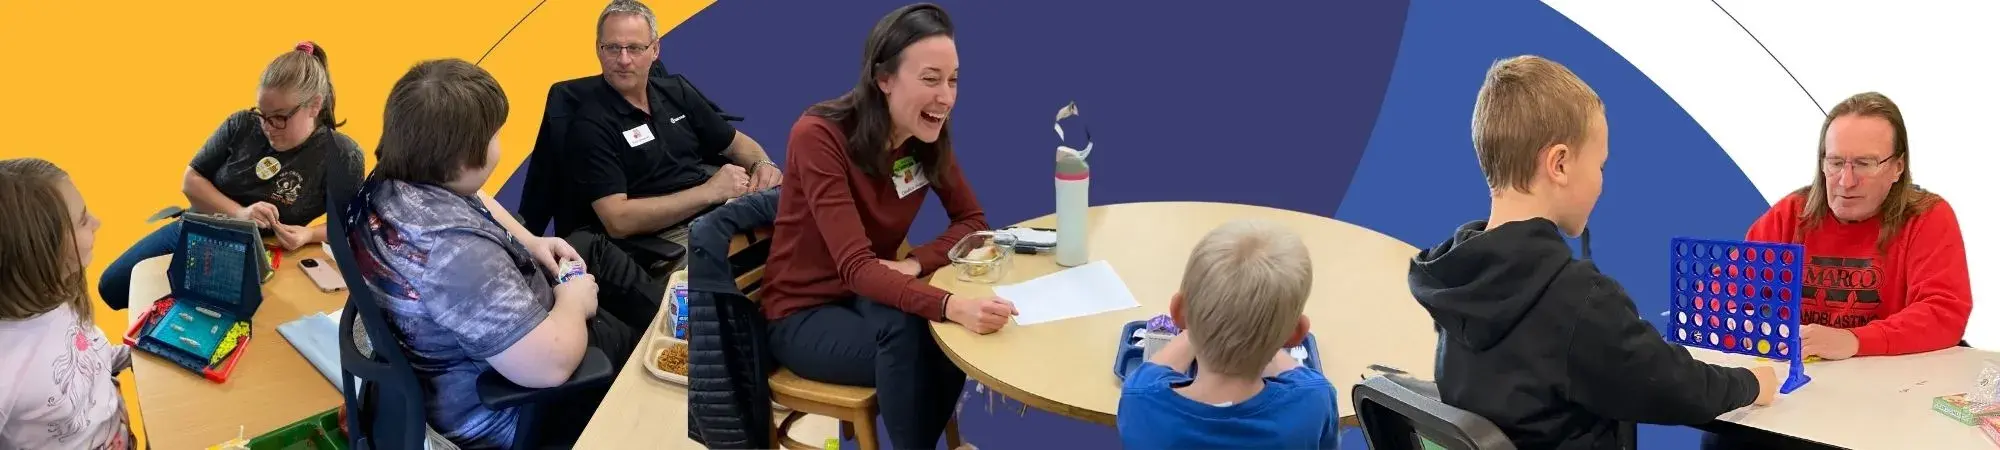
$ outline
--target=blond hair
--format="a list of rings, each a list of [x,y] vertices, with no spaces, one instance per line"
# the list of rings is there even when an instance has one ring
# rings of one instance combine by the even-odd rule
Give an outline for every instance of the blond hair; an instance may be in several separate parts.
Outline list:
[[[1588,138],[1593,115],[1603,111],[1603,102],[1593,90],[1562,64],[1538,56],[1522,55],[1497,61],[1489,69],[1475,103],[1472,124],[1472,140],[1488,185],[1495,192],[1510,189],[1529,192],[1538,169],[1538,160],[1544,150],[1558,144],[1576,147]]]
[[[58,188],[58,183],[67,178],[67,173],[48,161],[36,158],[0,159],[0,211],[8,211],[0,216],[0,319],[17,320],[33,318],[68,303],[81,321],[87,324],[93,314],[86,283],[77,252],[75,232],[77,226]]]
[[[1835,106],[1826,116],[1822,128],[1812,184],[1798,192],[1805,195],[1805,202],[1798,220],[1794,239],[1801,243],[1806,231],[1816,227],[1832,212],[1828,203],[1827,177],[1822,165],[1826,155],[1825,137],[1834,119],[1847,116],[1880,118],[1890,124],[1894,132],[1892,153],[1883,163],[1895,162],[1903,164],[1900,176],[1892,185],[1877,213],[1882,219],[1876,248],[1878,252],[1886,252],[1893,238],[1910,219],[1927,211],[1940,197],[1914,185],[1908,165],[1909,147],[1904,117],[1899,108],[1891,99],[1877,92],[1866,92],[1849,97]]]
[[[321,99],[320,112],[314,121],[315,126],[332,129],[343,126],[344,122],[336,121],[334,96],[325,48],[308,40],[296,45],[292,51],[288,51],[273,59],[267,66],[261,78],[260,87],[277,90],[293,96],[292,100],[296,102],[308,102],[315,98]]]
[[[1188,261],[1180,289],[1182,295],[1181,316],[1204,372],[1241,377],[1256,377],[1295,331],[1311,289],[1313,271],[1309,252],[1298,235],[1273,223],[1257,221],[1233,221],[1209,232],[1195,247]]]

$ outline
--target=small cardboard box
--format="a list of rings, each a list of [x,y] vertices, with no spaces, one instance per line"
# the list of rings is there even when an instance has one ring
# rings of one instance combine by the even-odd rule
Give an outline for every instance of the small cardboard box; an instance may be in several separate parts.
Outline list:
[[[1980,424],[1982,418],[2000,415],[2000,404],[1974,402],[1967,400],[1965,394],[1954,394],[1935,398],[1933,402],[1933,409],[1948,417],[1970,426]]]

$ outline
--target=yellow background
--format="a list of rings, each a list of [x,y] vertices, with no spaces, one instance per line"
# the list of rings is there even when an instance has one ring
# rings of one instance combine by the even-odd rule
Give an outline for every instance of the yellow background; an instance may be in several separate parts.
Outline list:
[[[216,1],[184,2],[146,1],[95,2],[0,0],[0,91],[0,158],[41,157],[68,170],[103,225],[98,233],[89,277],[93,285],[106,264],[155,227],[143,219],[166,206],[187,204],[178,187],[191,156],[229,113],[254,106],[261,72],[269,61],[302,40],[314,40],[327,50],[342,131],[361,144],[372,168],[384,102],[389,88],[409,66],[424,59],[459,58],[474,62],[539,2],[533,0],[421,1],[346,0],[323,2]],[[485,188],[494,193],[532,148],[550,83],[600,73],[593,52],[595,18],[607,2],[599,0],[548,0],[482,62],[508,93],[512,112],[500,138],[503,151],[501,166]],[[664,33],[714,0],[656,0],[645,2],[654,9]],[[126,315],[98,305],[96,322],[114,339],[126,328]],[[121,377],[134,428],[145,439],[130,372]]]

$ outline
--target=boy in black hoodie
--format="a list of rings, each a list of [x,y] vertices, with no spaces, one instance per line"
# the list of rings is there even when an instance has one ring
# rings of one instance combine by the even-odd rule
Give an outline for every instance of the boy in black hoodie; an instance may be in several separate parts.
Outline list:
[[[1639,313],[1626,291],[1590,263],[1586,222],[1602,190],[1602,171],[1608,156],[1608,130],[1601,98],[1563,65],[1532,55],[1500,60],[1490,68],[1475,107],[1472,130],[1475,149],[1492,194],[1491,218],[1462,225],[1449,240],[1414,257],[1408,278],[1415,298],[1430,312],[1440,330],[1437,382],[1442,401],[1492,420],[1521,449],[1616,449],[1636,446],[1635,422],[1682,425],[1703,423],[1734,409],[1773,402],[1778,379],[1770,366],[1751,369],[1720,367],[1694,360],[1685,349],[1666,341]],[[1584,260],[1573,259],[1565,235],[1582,237]]]

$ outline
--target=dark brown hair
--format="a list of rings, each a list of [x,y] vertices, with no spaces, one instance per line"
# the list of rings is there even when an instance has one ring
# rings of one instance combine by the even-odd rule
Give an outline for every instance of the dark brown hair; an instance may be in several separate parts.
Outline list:
[[[480,167],[486,164],[488,146],[506,120],[509,106],[504,92],[493,77],[480,67],[459,59],[441,59],[422,62],[412,67],[392,88],[385,106],[382,138],[376,149],[378,161],[375,175],[413,183],[434,184],[449,183],[468,167]]]
[[[885,177],[890,175],[888,154],[893,125],[886,103],[886,95],[880,89],[878,81],[895,73],[902,63],[904,49],[921,40],[934,36],[952,37],[955,32],[950,18],[940,6],[928,3],[918,3],[896,9],[878,21],[865,43],[860,79],[854,88],[840,97],[813,105],[806,113],[838,123],[846,135],[847,152],[854,165],[870,176]],[[947,182],[941,175],[953,162],[949,120],[947,120],[935,142],[927,143],[914,139],[908,140],[913,157],[923,168],[925,177],[935,186]]]
[[[1524,55],[1497,61],[1490,67],[1476,100],[1472,125],[1472,140],[1489,188],[1496,192],[1510,188],[1525,192],[1529,191],[1539,167],[1539,160],[1544,150],[1556,144],[1579,145],[1589,136],[1592,114],[1603,111],[1603,102],[1593,90],[1562,64],[1538,56]]]
[[[334,111],[334,93],[327,64],[327,54],[323,47],[309,41],[298,44],[294,49],[275,58],[267,67],[262,78],[262,87],[276,89],[301,97],[300,101],[308,101],[315,97],[323,98],[319,115],[315,119],[316,125],[327,129],[336,129],[344,125],[345,121],[336,121]]]
[[[1817,227],[1832,213],[1828,204],[1827,179],[1823,166],[1826,155],[1826,136],[1831,124],[1835,119],[1848,116],[1881,118],[1889,123],[1894,132],[1892,153],[1885,164],[1893,162],[1901,166],[1901,175],[1892,185],[1877,213],[1882,218],[1877,245],[1877,253],[1886,251],[1894,237],[1910,219],[1928,210],[1940,197],[1914,185],[1909,165],[1909,147],[1904,117],[1895,103],[1883,94],[1876,92],[1866,92],[1849,97],[1838,104],[1827,114],[1821,130],[1812,184],[1794,193],[1805,195],[1805,200],[1794,235],[1794,241],[1801,242],[1806,231]]]
[[[77,249],[75,231],[77,226],[58,189],[58,183],[67,178],[67,173],[48,161],[34,158],[0,159],[0,211],[8,212],[0,215],[0,319],[15,320],[32,318],[68,303],[82,322],[87,323],[93,314]]]

